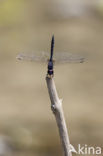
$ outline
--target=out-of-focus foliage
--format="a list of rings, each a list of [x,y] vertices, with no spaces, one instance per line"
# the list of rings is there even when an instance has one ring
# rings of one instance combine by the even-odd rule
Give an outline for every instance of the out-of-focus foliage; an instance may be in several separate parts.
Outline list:
[[[101,0],[98,2],[97,9],[101,16],[102,15],[103,17],[103,1]]]
[[[22,14],[24,7],[24,0],[14,0],[16,1],[12,0],[4,0],[0,1],[0,26],[7,26],[15,24],[19,24],[17,23],[21,20]]]

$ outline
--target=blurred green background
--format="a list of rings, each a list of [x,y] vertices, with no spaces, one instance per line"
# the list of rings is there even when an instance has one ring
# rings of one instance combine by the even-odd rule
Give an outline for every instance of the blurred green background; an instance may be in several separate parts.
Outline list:
[[[54,77],[59,97],[63,99],[63,107],[71,143],[76,149],[78,144],[97,147],[98,146],[103,147],[103,79],[103,71],[102,67],[103,63],[103,1],[99,0],[54,0],[50,1],[46,0],[0,0],[0,150],[4,155],[31,156],[33,155],[38,156],[51,156],[62,155],[62,151],[58,131],[54,117],[51,111],[49,98],[46,85],[45,78],[47,69],[47,65],[45,63],[44,65],[31,62],[24,62],[16,60],[17,54],[23,52],[50,51],[50,40],[53,33],[55,36],[55,51],[64,51],[78,54],[86,58],[86,62],[83,64],[70,64],[55,66],[55,77]],[[5,150],[1,150],[3,146]]]

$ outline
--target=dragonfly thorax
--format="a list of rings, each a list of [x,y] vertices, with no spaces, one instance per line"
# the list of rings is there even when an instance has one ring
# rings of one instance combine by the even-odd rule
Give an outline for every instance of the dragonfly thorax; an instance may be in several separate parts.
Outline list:
[[[54,74],[53,69],[53,62],[54,61],[50,60],[48,62],[48,70],[47,74],[48,72],[48,77],[49,77],[53,76],[53,72]]]
[[[53,61],[49,60],[48,63],[48,70],[52,70],[53,68]]]

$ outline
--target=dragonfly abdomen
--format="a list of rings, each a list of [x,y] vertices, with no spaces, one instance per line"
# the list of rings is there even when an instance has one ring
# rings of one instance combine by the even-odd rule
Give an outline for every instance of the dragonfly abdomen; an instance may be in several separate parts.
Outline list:
[[[54,44],[54,35],[52,36],[51,45],[51,49],[50,60],[54,59],[53,58],[53,54]]]

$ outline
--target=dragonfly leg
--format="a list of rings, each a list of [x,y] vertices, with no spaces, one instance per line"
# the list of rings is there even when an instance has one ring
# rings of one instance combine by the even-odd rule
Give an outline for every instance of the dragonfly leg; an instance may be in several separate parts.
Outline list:
[[[47,77],[49,78],[53,78],[54,75],[53,74],[51,75],[47,73]]]

